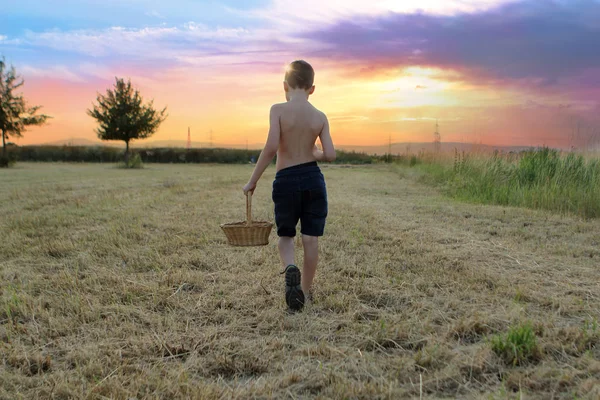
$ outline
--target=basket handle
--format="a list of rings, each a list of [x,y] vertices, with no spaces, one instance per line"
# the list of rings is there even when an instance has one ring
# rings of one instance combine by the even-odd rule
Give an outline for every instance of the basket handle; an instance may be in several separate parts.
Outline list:
[[[252,223],[251,202],[252,204],[252,193],[250,192],[249,191],[246,195],[246,207],[247,221],[247,225],[251,225]]]

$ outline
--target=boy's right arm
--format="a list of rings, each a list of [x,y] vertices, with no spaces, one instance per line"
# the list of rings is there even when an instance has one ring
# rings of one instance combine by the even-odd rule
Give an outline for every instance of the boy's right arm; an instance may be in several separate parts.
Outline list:
[[[280,132],[280,111],[279,106],[275,105],[271,107],[270,114],[270,126],[267,141],[264,148],[261,152],[252,175],[248,183],[244,186],[243,190],[246,195],[249,192],[254,192],[257,183],[260,178],[277,153],[279,146],[281,130]]]
[[[335,161],[336,157],[336,153],[331,136],[330,132],[329,123],[327,117],[323,114],[324,119],[324,123],[323,128],[319,136],[322,147],[322,159],[325,161],[331,162]]]

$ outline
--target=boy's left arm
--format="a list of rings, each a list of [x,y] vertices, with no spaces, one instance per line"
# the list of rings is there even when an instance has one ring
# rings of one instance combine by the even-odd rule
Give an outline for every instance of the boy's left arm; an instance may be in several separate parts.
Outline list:
[[[313,156],[315,157],[316,161],[320,161],[318,162],[324,161],[324,154],[322,150],[318,148],[317,144],[315,142],[313,149]]]
[[[278,105],[272,105],[270,112],[270,126],[267,141],[264,148],[261,152],[253,173],[248,183],[243,188],[244,193],[252,192],[253,193],[256,187],[258,181],[276,154],[278,150],[280,139],[280,117]]]

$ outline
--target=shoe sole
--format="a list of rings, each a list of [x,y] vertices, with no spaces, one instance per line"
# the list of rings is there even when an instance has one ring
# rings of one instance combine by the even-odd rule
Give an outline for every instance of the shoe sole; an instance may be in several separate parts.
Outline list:
[[[286,271],[285,275],[286,291],[286,302],[290,310],[295,311],[300,311],[304,307],[305,301],[305,297],[303,292],[301,288],[301,273],[299,269],[294,266],[290,266]]]

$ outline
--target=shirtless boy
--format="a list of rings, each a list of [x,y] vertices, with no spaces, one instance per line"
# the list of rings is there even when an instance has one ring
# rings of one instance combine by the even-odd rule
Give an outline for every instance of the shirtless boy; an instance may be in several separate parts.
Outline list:
[[[287,67],[283,84],[287,102],[273,105],[270,111],[270,127],[267,141],[249,181],[243,188],[244,193],[253,192],[259,179],[276,154],[276,172],[272,196],[275,206],[275,218],[279,240],[278,247],[285,274],[286,289],[285,300],[291,311],[298,311],[302,309],[307,298],[311,299],[311,287],[315,275],[318,259],[318,237],[323,236],[328,207],[325,181],[316,161],[334,161],[336,156],[330,133],[328,120],[324,113],[315,108],[308,100],[309,96],[314,93],[314,71],[311,65],[301,59],[293,62]],[[297,222],[301,221],[301,230],[304,253],[304,264],[302,274],[294,263],[294,240]],[[320,139],[322,150],[317,149],[316,138]]]

